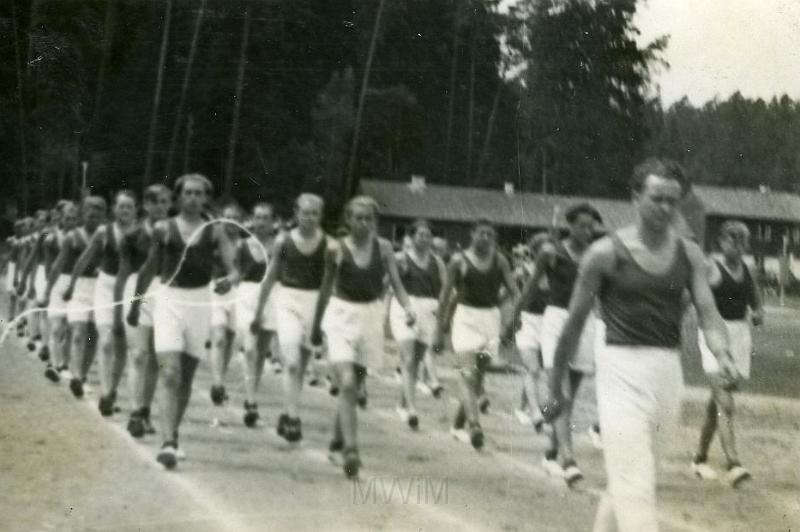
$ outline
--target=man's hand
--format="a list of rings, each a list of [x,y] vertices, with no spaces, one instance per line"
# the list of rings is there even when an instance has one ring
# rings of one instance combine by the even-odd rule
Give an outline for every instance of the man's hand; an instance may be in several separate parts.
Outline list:
[[[64,302],[69,302],[72,298],[73,293],[74,289],[74,285],[69,285],[65,291],[63,293],[62,298]]]
[[[232,280],[227,276],[217,280],[215,284],[214,291],[216,294],[221,295],[227,294],[232,288],[233,286]]]
[[[139,323],[140,313],[140,300],[134,300],[129,311],[127,318],[127,323],[132,327],[138,327]]]
[[[409,308],[405,310],[406,316],[406,323],[409,327],[413,327],[416,321],[416,316],[414,312],[411,308]]]
[[[751,311],[751,321],[753,325],[757,327],[763,325],[764,321],[764,312],[762,308]]]
[[[312,347],[321,347],[323,342],[321,328],[317,325],[312,328],[309,340]]]
[[[720,372],[720,376],[723,381],[725,389],[731,390],[736,388],[741,377],[729,352],[726,352],[718,361]]]
[[[249,327],[250,331],[253,335],[258,335],[262,330],[261,323],[263,318],[259,315],[254,318]]]
[[[556,419],[566,407],[567,400],[562,396],[564,395],[560,392],[553,393],[551,397],[540,406],[541,412],[545,421],[549,423]]]

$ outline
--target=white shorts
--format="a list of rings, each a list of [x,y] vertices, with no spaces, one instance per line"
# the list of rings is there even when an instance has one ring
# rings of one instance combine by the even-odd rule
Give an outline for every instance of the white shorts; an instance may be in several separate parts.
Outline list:
[[[69,323],[85,323],[94,321],[93,311],[94,303],[95,286],[97,279],[93,277],[78,277],[76,281],[71,300],[67,304],[67,318]]]
[[[456,308],[452,321],[451,333],[453,349],[456,354],[480,352],[485,352],[490,356],[494,356],[498,353],[501,322],[501,313],[498,307],[481,308],[464,305],[459,303]]]
[[[210,300],[213,304],[211,315],[211,327],[224,327],[231,331],[236,331],[237,322],[236,319],[237,295],[237,288],[233,287],[230,291],[223,295],[218,294],[213,291],[213,284],[209,286]]]
[[[155,352],[159,353],[176,352],[185,353],[196,358],[203,356],[206,350],[205,346],[210,336],[211,312],[211,298],[208,286],[197,288],[187,288],[165,287],[161,288],[155,301],[153,312]]]
[[[34,280],[34,287],[36,299],[37,303],[43,300],[47,287],[47,278],[46,271],[44,265],[38,265],[36,268]]]
[[[16,264],[13,262],[9,262],[6,274],[5,285],[5,290],[13,294],[14,290],[14,279],[16,271]]]
[[[437,326],[437,319],[438,301],[433,298],[424,298],[409,296],[410,305],[416,317],[414,325],[410,327],[406,322],[406,312],[395,296],[391,298],[389,313],[389,319],[392,335],[397,342],[409,341],[416,341],[426,345],[432,345]]]
[[[555,350],[569,312],[561,307],[547,306],[542,318],[541,333],[541,348],[543,367],[550,370],[553,366]],[[597,339],[595,328],[596,316],[591,312],[587,317],[577,348],[570,362],[570,369],[584,373],[594,373],[594,350]]]
[[[96,326],[101,327],[107,326],[109,327],[113,325],[114,320],[115,306],[114,289],[116,282],[116,277],[107,274],[101,271],[98,275],[94,293],[94,319]]]
[[[522,312],[520,316],[521,322],[521,329],[516,333],[515,338],[517,348],[521,351],[539,351],[541,347],[541,334],[543,315],[526,312]]]
[[[238,285],[237,294],[236,307],[234,315],[237,322],[237,333],[244,335],[250,335],[250,326],[255,316],[256,308],[260,294],[261,288],[261,283],[243,282]],[[274,331],[276,326],[275,313],[275,291],[274,288],[267,301],[262,315],[261,328],[266,331]]]
[[[750,324],[745,320],[737,320],[735,321],[725,321],[727,328],[730,341],[729,349],[736,367],[742,378],[749,379],[751,367],[751,359],[753,350]],[[702,330],[700,330],[698,336],[698,342],[702,359],[702,365],[706,374],[713,374],[719,372],[719,366],[717,360],[708,347]]]
[[[308,344],[319,295],[319,290],[308,290],[286,287],[278,284],[273,289],[275,299],[275,310],[277,329],[277,336],[281,354],[286,364],[292,365],[297,363],[300,359],[300,347]],[[272,293],[269,299],[273,299]]]
[[[347,301],[334,296],[330,300],[325,312],[322,323],[322,328],[327,338],[329,360],[333,363],[348,362],[379,370],[383,364],[384,332],[383,328],[385,303],[381,298],[371,302],[361,303]]]
[[[147,290],[146,294],[141,300],[139,308],[139,326],[146,327],[153,327],[153,310],[156,297],[160,289],[160,278],[154,278]],[[128,277],[125,285],[123,295],[124,302],[123,307],[123,320],[127,321],[127,316],[129,313],[133,300],[135,296],[136,284],[138,280],[138,274],[133,274]]]
[[[59,319],[66,318],[69,304],[63,301],[63,295],[70,283],[70,275],[66,274],[61,274],[57,279],[51,291],[49,304],[47,310],[47,315],[49,319]]]

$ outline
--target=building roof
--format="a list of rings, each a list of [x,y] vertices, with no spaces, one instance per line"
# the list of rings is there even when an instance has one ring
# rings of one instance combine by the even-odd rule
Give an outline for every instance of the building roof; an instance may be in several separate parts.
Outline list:
[[[460,222],[469,223],[479,218],[485,218],[498,225],[509,226],[542,227],[551,226],[555,217],[559,226],[564,224],[563,214],[571,205],[588,200],[600,213],[607,227],[618,227],[631,223],[635,216],[631,202],[627,201],[576,196],[547,195],[524,192],[506,194],[503,190],[430,184],[422,186],[413,186],[406,182],[374,180],[361,180],[361,192],[375,198],[381,206],[382,215],[406,218],[425,218],[435,221]],[[707,186],[695,186],[695,192],[705,206],[707,215],[723,217],[734,217],[800,223],[800,196],[787,193],[771,192],[763,193],[756,190],[727,188]]]

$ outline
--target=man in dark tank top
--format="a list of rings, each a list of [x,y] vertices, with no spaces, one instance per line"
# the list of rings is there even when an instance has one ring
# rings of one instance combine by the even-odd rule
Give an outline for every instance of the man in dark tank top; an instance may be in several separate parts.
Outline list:
[[[669,160],[649,159],[634,169],[631,187],[637,222],[593,244],[582,260],[577,282],[569,304],[569,314],[556,348],[551,383],[553,398],[543,408],[546,417],[553,418],[566,406],[560,387],[586,319],[598,298],[605,327],[605,340],[596,353],[598,406],[607,476],[607,492],[600,504],[595,522],[595,531],[646,532],[659,530],[656,503],[656,439],[667,434],[679,411],[683,382],[680,361],[680,329],[685,291],[689,291],[710,350],[718,360],[721,378],[730,383],[736,383],[738,373],[730,355],[727,331],[717,309],[708,283],[704,255],[697,245],[680,237],[674,227],[678,205],[689,184],[681,166]]]
[[[179,454],[178,431],[190,399],[194,375],[200,359],[205,354],[211,323],[211,285],[217,293],[225,294],[238,282],[239,276],[234,264],[235,250],[221,223],[207,222],[203,212],[213,188],[211,183],[204,175],[187,173],[176,181],[175,194],[179,207],[178,215],[156,224],[148,256],[138,275],[134,301],[128,314],[128,324],[133,327],[138,326],[142,294],[146,294],[153,279],[158,275],[162,281],[153,312],[155,349],[159,364],[159,403],[162,417],[163,443],[156,460],[168,470],[176,467]],[[228,275],[214,280],[213,261],[208,259],[218,252]]]
[[[763,311],[760,291],[751,272],[742,258],[749,246],[749,231],[744,223],[737,221],[727,221],[721,225],[718,241],[723,260],[712,260],[709,269],[709,280],[716,305],[726,325],[730,339],[730,350],[738,372],[744,380],[750,377],[750,362],[752,351],[751,320],[753,325],[760,325],[763,321]],[[698,337],[703,366],[711,388],[711,396],[707,405],[706,415],[701,431],[698,449],[691,465],[692,472],[701,479],[713,480],[718,477],[715,470],[708,465],[707,460],[709,448],[717,431],[727,463],[726,481],[734,487],[750,477],[750,473],[740,464],[734,433],[734,389],[720,376],[720,368],[701,331]]]
[[[497,249],[495,228],[486,220],[479,220],[474,223],[470,236],[471,240],[469,248],[453,256],[448,267],[446,279],[441,294],[437,313],[438,323],[434,349],[441,349],[446,328],[453,290],[457,288],[457,303],[452,319],[451,336],[458,363],[462,394],[457,409],[451,433],[457,440],[470,442],[476,450],[482,449],[484,439],[479,420],[478,396],[483,388],[484,373],[492,355],[497,351],[501,334],[500,291],[502,286],[516,299],[520,294],[514,280],[509,262]]]
[[[124,300],[121,312],[115,315],[115,320],[123,320],[129,361],[129,379],[131,390],[131,411],[127,428],[132,437],[139,438],[156,432],[151,423],[150,408],[154,397],[158,375],[158,365],[153,345],[153,300],[146,300],[139,304],[140,313],[137,326],[129,325],[126,318],[133,305],[139,270],[143,267],[149,253],[156,224],[166,218],[172,204],[172,193],[164,184],[156,184],[148,187],[145,191],[142,201],[146,217],[123,238],[120,247],[120,265],[115,286],[115,301]],[[153,282],[150,289],[151,294],[158,283]]]
[[[312,352],[309,341],[325,267],[325,255],[332,243],[320,226],[325,204],[319,196],[306,193],[300,195],[295,202],[296,227],[277,236],[271,252],[265,280],[262,284],[251,328],[259,328],[265,311],[271,313],[276,324],[278,341],[285,368],[283,383],[285,410],[279,417],[277,433],[291,443],[302,440],[302,424],[300,416],[300,399],[306,368],[310,361]]]
[[[391,243],[377,236],[378,204],[369,196],[356,196],[346,205],[345,216],[349,233],[325,253],[325,271],[313,323],[311,339],[313,345],[321,345],[323,330],[327,339],[329,360],[333,366],[339,386],[338,409],[334,422],[334,437],[330,447],[332,453],[342,452],[343,468],[348,478],[356,478],[361,464],[357,441],[357,425],[356,402],[369,368],[377,369],[382,366],[384,332],[382,316],[384,312],[383,296],[384,290],[384,277],[388,277],[396,296],[406,312],[406,323],[413,325],[415,316],[407,294],[400,280]]]

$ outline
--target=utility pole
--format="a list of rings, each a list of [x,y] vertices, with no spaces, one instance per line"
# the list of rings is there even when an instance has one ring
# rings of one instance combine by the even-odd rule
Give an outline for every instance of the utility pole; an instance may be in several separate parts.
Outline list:
[[[245,11],[244,25],[241,44],[239,62],[232,121],[231,131],[229,139],[228,154],[225,173],[224,192],[224,197],[230,197],[232,192],[233,179],[233,175],[235,168],[235,155],[238,132],[242,92],[246,62],[246,54],[249,38],[251,15],[250,10],[248,7]]]
[[[151,181],[153,158],[157,131],[158,117],[163,81],[163,77],[166,58],[171,20],[172,0],[167,0],[165,10],[165,14],[160,51],[158,69],[155,89],[154,100],[149,129],[145,168],[142,184],[142,193]]]
[[[16,91],[17,95],[19,127],[18,132],[20,155],[20,168],[21,174],[18,178],[17,183],[19,184],[22,198],[22,212],[27,214],[28,210],[28,177],[27,154],[25,135],[25,117],[22,87],[23,80],[18,31],[17,19],[15,5],[15,1],[12,0],[11,4],[12,10],[12,24],[14,35],[14,41],[16,68],[17,84]]]

